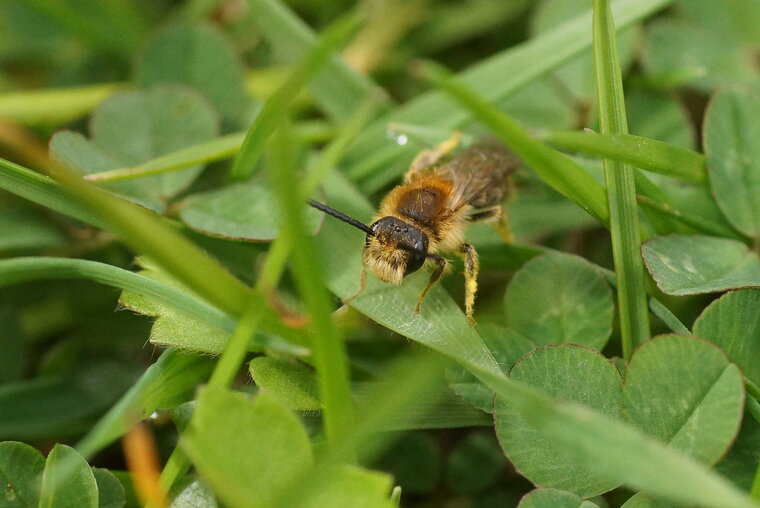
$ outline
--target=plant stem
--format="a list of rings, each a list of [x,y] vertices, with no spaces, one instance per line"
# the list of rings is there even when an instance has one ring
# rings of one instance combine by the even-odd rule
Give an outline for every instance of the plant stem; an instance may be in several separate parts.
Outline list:
[[[300,192],[293,193],[293,189],[298,189],[290,141],[282,126],[274,138],[272,149],[273,160],[269,172],[270,180],[276,193],[283,218],[281,236],[294,246],[291,267],[298,288],[311,318],[310,327],[314,361],[317,372],[325,433],[329,447],[338,446],[354,425],[354,413],[349,384],[348,361],[339,331],[332,319],[332,305],[331,298],[326,289],[322,269],[313,254],[317,250],[312,239],[306,235]],[[347,455],[354,456],[353,450]]]
[[[604,159],[604,168],[610,215],[610,227],[613,255],[617,279],[618,301],[623,355],[626,360],[630,358],[634,346],[647,340],[650,335],[643,264],[640,254],[640,236],[633,168],[622,162]],[[594,0],[593,28],[595,61],[600,129],[602,134],[627,134],[627,123],[614,24],[611,14],[609,0]]]
[[[266,103],[252,124],[247,133],[241,148],[233,162],[230,172],[230,180],[242,180],[248,178],[253,172],[268,139],[284,118],[289,105],[299,92],[317,72],[324,68],[335,50],[348,40],[359,26],[360,20],[354,14],[341,18],[326,29],[317,42],[293,70],[288,78]]]

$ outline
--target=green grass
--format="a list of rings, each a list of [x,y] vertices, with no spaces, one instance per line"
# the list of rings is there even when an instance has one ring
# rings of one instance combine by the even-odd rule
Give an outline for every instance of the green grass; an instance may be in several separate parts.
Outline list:
[[[737,0],[724,10],[696,0],[622,0],[514,2],[388,2],[356,7],[305,2],[158,2],[142,9],[122,1],[48,4],[13,0],[0,8],[4,25],[0,114],[28,135],[22,143],[0,124],[0,144],[15,148],[0,161],[0,231],[13,236],[0,253],[0,325],[5,341],[0,364],[0,473],[19,506],[142,506],[139,474],[114,443],[145,419],[160,449],[160,491],[170,499],[206,506],[513,506],[558,506],[568,502],[619,507],[682,505],[752,508],[760,505],[759,286],[756,159],[760,109],[755,67],[731,61],[719,66],[704,49],[689,57],[678,39],[684,34],[745,49],[753,38],[745,23],[757,13],[749,1]],[[415,314],[416,298],[430,274],[425,268],[392,287],[369,275],[363,292],[341,307],[360,285],[363,233],[305,206],[311,196],[367,224],[384,193],[399,180],[415,155],[450,136],[461,129],[465,145],[487,135],[508,146],[521,160],[506,207],[517,241],[507,245],[485,224],[468,227],[467,238],[482,255],[474,327],[462,312],[462,263],[450,252],[453,268]],[[25,167],[24,160],[39,160],[36,142],[49,142],[52,159],[44,174]],[[360,75],[338,56],[343,48],[372,72]],[[704,132],[704,154],[696,149],[696,131]]]

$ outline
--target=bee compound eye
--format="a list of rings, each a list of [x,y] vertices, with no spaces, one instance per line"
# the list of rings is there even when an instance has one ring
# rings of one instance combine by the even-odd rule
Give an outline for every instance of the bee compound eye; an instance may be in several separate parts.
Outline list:
[[[425,261],[426,257],[423,253],[419,252],[411,251],[406,267],[405,271],[405,275],[415,272],[421,268]]]

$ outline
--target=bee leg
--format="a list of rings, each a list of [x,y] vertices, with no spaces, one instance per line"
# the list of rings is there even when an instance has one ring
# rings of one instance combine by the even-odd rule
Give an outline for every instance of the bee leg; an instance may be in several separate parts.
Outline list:
[[[348,297],[342,300],[342,305],[347,305],[358,296],[363,292],[366,286],[367,276],[367,270],[366,265],[362,264],[360,279],[359,288],[355,293]]]
[[[460,144],[461,132],[455,130],[451,137],[438,144],[435,148],[421,151],[415,158],[411,164],[405,177],[408,181],[410,175],[420,170],[434,165],[443,157],[455,149]]]
[[[470,324],[475,324],[473,315],[475,296],[478,288],[477,279],[479,268],[479,260],[478,255],[473,246],[467,243],[462,243],[459,248],[460,253],[464,255],[465,298],[465,309],[467,318]]]
[[[501,205],[498,205],[474,214],[470,216],[470,222],[493,222],[495,230],[506,243],[512,243],[514,238],[510,230],[508,217]]]
[[[421,306],[424,300],[426,295],[431,288],[441,277],[446,267],[447,263],[446,259],[436,254],[429,256],[436,261],[438,265],[432,274],[426,286],[419,295],[415,309],[415,313],[419,314],[421,310]]]

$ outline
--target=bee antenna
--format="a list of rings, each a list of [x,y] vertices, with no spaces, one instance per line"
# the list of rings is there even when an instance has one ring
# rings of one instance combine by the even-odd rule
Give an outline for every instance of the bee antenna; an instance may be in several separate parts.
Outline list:
[[[359,221],[328,206],[324,204],[310,199],[308,202],[309,205],[323,212],[355,227],[363,231],[369,235],[374,236],[375,232],[370,227]]]

